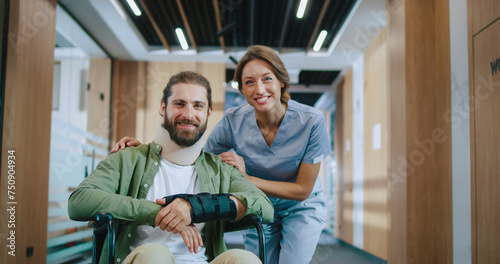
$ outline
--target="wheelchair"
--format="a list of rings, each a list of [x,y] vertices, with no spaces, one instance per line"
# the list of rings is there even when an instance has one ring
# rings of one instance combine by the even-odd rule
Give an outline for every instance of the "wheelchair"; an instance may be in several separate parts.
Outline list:
[[[114,263],[115,247],[115,225],[112,214],[108,213],[98,213],[93,218],[93,223],[88,226],[93,228],[93,239],[92,264],[97,264],[99,262],[106,237],[108,238],[107,264]],[[263,220],[262,216],[253,214],[244,217],[236,222],[226,222],[224,231],[225,233],[243,230],[252,228],[256,228],[258,234],[259,246],[259,258],[263,264],[266,264],[265,238],[262,226]]]

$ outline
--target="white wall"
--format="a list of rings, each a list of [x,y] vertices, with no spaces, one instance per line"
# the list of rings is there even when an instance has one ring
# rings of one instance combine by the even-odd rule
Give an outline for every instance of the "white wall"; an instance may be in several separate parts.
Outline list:
[[[353,242],[354,246],[363,249],[364,241],[364,229],[363,227],[364,217],[363,207],[364,199],[363,187],[364,171],[364,117],[363,113],[364,109],[363,105],[364,103],[363,97],[364,93],[364,56],[360,56],[353,64],[353,133],[352,137],[353,163]]]
[[[468,60],[467,9],[467,0],[449,0],[450,16],[450,35],[451,69],[451,100],[452,104],[451,113],[447,113],[443,118],[452,123],[452,165],[453,219],[453,263],[458,264],[462,264],[471,263],[471,214],[470,155],[469,104],[469,75]]]

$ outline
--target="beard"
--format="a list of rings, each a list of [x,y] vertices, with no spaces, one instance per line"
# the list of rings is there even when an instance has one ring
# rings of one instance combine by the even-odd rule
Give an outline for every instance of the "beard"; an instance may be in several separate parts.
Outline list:
[[[203,123],[198,122],[193,120],[189,121],[176,120],[170,121],[165,113],[164,121],[161,126],[168,131],[171,140],[175,142],[178,145],[182,147],[188,147],[194,145],[202,136],[206,130],[207,126],[207,120]],[[191,131],[179,129],[175,125],[179,123],[195,125],[195,129]]]

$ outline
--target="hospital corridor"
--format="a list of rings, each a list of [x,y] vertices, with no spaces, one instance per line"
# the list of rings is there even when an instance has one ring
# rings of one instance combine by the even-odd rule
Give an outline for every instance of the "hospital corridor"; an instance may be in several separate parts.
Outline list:
[[[39,0],[0,0],[0,118],[2,151],[0,155],[0,264],[29,264],[140,263],[141,257],[155,263],[219,263],[229,258],[231,263],[298,264],[487,264],[500,263],[500,2],[496,0]]]

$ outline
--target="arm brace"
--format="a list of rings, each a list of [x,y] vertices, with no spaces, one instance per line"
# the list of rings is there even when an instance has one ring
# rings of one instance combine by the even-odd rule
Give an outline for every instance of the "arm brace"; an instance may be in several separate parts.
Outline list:
[[[235,202],[229,198],[230,194],[220,194],[201,193],[197,194],[178,194],[164,197],[167,205],[177,198],[181,198],[187,201],[191,204],[191,217],[192,223],[199,223],[220,220],[230,221],[235,220],[237,214],[237,210]]]

